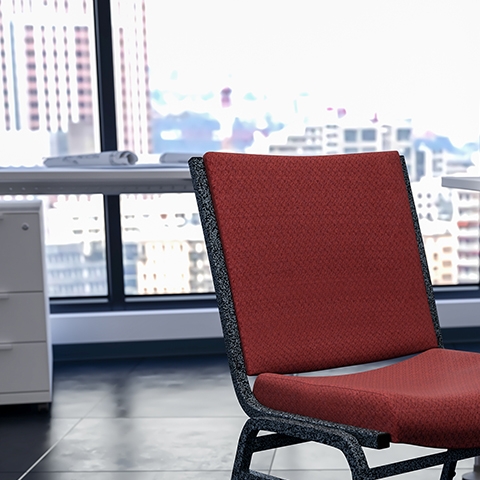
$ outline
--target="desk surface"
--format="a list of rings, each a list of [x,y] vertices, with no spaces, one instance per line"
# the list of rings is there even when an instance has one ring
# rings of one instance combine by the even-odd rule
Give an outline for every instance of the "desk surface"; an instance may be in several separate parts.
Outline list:
[[[143,165],[136,167],[121,168],[117,167],[112,168],[76,169],[35,167],[29,168],[0,168],[0,195],[57,194],[91,194],[152,193],[183,192],[192,192],[193,190],[189,169],[185,167],[158,167],[150,168]],[[456,188],[480,191],[480,176],[447,176],[442,178],[442,186]]]
[[[471,190],[480,191],[480,176],[472,176],[466,177],[454,176],[442,177],[442,186],[447,187],[463,189]]]
[[[142,165],[125,168],[79,168],[75,169],[38,167],[26,168],[0,168],[0,195],[55,194],[92,194],[151,193],[182,192],[193,192],[190,174],[188,167],[150,167]]]

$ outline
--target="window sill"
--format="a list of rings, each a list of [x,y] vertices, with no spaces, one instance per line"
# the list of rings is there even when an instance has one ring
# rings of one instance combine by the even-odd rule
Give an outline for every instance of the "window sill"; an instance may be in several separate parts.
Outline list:
[[[121,311],[53,314],[50,317],[52,344],[57,345],[120,342],[149,341],[214,338],[220,338],[222,334],[219,316],[217,308],[192,308],[188,309]],[[473,299],[459,299],[437,300],[441,328],[480,327],[480,298]]]

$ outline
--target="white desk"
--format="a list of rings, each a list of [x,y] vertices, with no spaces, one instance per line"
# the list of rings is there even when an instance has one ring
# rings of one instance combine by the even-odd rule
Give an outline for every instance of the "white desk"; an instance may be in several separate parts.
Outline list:
[[[471,176],[467,177],[453,176],[442,177],[442,186],[454,188],[471,190],[480,191],[480,176]]]
[[[447,187],[470,190],[480,191],[480,176],[476,176],[462,177],[450,176],[452,177],[442,177],[442,186]],[[474,464],[474,468],[473,472],[463,475],[463,480],[480,480],[480,457],[475,457]]]
[[[194,192],[188,167],[162,167],[146,168],[142,165],[123,168],[76,168],[78,169],[36,167],[26,168],[0,168],[0,195],[83,194],[98,194],[115,195],[123,193],[156,193],[179,192]]]

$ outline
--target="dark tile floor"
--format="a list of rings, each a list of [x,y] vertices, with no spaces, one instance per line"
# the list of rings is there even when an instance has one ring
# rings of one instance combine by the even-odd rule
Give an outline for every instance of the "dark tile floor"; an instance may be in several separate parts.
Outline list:
[[[225,357],[221,355],[208,356],[77,362],[59,362],[54,365],[54,398],[50,413],[40,412],[33,406],[0,406],[0,480],[229,480],[239,433],[246,418],[235,399]],[[254,455],[254,469],[293,480],[350,479],[346,463],[342,455],[335,450],[314,444],[307,444]],[[367,452],[371,465],[404,458],[412,453],[413,447],[398,445],[385,452]],[[421,479],[439,478],[439,469],[432,469],[421,474],[408,474],[404,478]],[[473,461],[460,462],[457,479],[471,470]]]

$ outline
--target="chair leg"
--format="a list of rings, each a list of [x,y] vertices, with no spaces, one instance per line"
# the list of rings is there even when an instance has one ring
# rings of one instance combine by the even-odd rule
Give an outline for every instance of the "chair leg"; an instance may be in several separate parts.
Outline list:
[[[259,432],[259,430],[254,425],[250,418],[245,424],[240,435],[231,478],[233,480],[244,480],[249,478],[251,460],[254,452],[254,442]]]
[[[232,480],[283,480],[278,477],[250,470],[250,467],[253,454],[256,451],[264,450],[265,448],[256,449],[255,446],[258,434],[260,430],[255,424],[253,420],[249,419],[245,424],[240,435],[235,459],[231,477]],[[270,448],[276,448],[274,445]]]
[[[258,434],[261,430],[274,431],[267,425],[259,425],[258,420],[248,419],[243,428],[239,438],[231,479],[234,480],[252,480],[256,479],[275,480],[279,478],[258,472],[251,471],[250,468],[253,453],[259,450],[264,450],[269,448],[257,448],[256,442]],[[319,442],[330,445],[341,450],[345,456],[349,465],[352,477],[352,480],[372,480],[371,472],[369,468],[363,451],[357,441],[353,439],[348,435],[336,432],[333,438],[329,441]],[[308,441],[300,438],[293,442],[291,438],[282,444],[273,441],[270,448],[275,448],[281,446],[291,445]],[[283,432],[288,436],[291,432]]]
[[[452,461],[444,464],[441,475],[440,480],[453,480],[456,474],[456,466],[457,462],[456,461]]]

